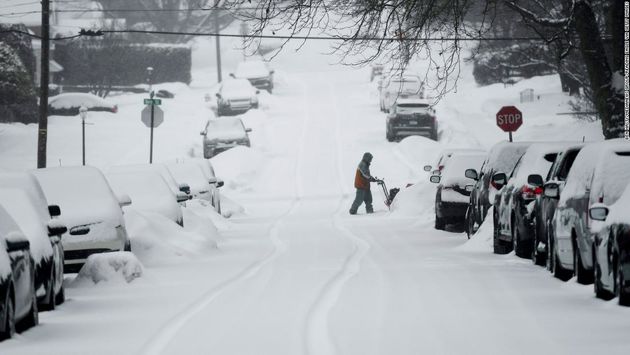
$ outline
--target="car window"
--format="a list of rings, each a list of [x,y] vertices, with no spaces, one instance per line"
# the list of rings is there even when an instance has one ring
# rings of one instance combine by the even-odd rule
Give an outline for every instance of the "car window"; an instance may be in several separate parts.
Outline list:
[[[512,177],[517,175],[519,168],[521,164],[522,158],[524,156],[521,156],[518,160],[516,164],[509,177],[511,178]]]
[[[545,181],[549,181],[551,180],[553,176],[555,176],[563,160],[564,155],[563,152],[559,152],[557,156],[545,179]]]
[[[564,159],[562,159],[561,165],[558,170],[557,174],[557,179],[561,181],[565,181],[572,165],[580,150],[581,149],[573,149],[575,150],[571,150],[566,153]]]

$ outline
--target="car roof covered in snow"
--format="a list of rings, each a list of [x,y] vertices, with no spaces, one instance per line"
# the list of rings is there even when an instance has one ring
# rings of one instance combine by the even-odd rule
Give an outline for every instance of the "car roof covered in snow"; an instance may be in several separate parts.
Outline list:
[[[259,60],[248,60],[250,61],[240,62],[238,65],[235,74],[236,77],[241,78],[257,78],[264,77],[269,75],[269,70],[267,66],[263,61]]]
[[[481,171],[484,174],[492,172],[493,173],[504,172],[502,173],[510,174],[518,161],[532,143],[533,142],[511,142],[503,141],[494,145],[489,151],[487,157],[482,166]]]
[[[129,207],[137,210],[158,213],[174,221],[182,220],[182,211],[180,206],[177,202],[176,198],[164,179],[157,171],[110,171],[105,175],[112,188],[117,194],[126,194],[130,196],[133,204]]]
[[[564,150],[568,146],[572,145],[574,142],[551,142],[547,143],[533,143],[522,156],[519,161],[516,169],[509,183],[518,186],[522,186],[526,184],[530,174],[537,174],[544,178],[546,177],[558,154]]]
[[[220,118],[208,120],[206,127],[206,138],[209,140],[228,140],[243,139],[248,137],[241,119],[237,117],[222,117]]]
[[[59,205],[62,213],[60,217],[66,224],[69,229],[76,226],[106,221],[116,226],[124,224],[122,212],[117,199],[100,169],[88,166],[78,166],[76,167],[57,167],[33,170],[33,174],[37,177],[50,204]]]
[[[456,185],[464,186],[467,184],[473,184],[474,180],[470,179],[465,176],[465,171],[468,169],[478,169],[481,165],[486,156],[484,152],[458,152],[452,154],[448,161],[448,163],[442,172],[440,184],[446,186]]]
[[[154,163],[152,164],[139,164],[125,165],[111,166],[106,172],[106,174],[110,173],[125,172],[140,172],[144,171],[155,172],[159,174],[165,181],[173,194],[177,194],[180,190],[179,189],[179,183],[188,183],[185,181],[177,182],[173,176],[170,170],[164,164]]]
[[[4,174],[0,178],[0,204],[3,204],[6,210],[15,221],[27,237],[30,243],[32,257],[38,265],[43,259],[52,258],[53,250],[48,235],[47,225],[50,221],[50,216],[46,205],[48,205],[39,185],[33,176],[27,173],[9,174],[13,177],[11,178]],[[10,181],[14,178],[23,180],[16,184],[12,184],[16,180]]]
[[[569,199],[583,194],[590,189],[590,197],[592,202],[601,199],[604,204],[609,205],[615,202],[625,188],[630,178],[630,144],[624,139],[620,138],[600,142],[590,143],[583,147],[575,160],[566,180],[566,184],[561,194],[559,204],[564,205]]]
[[[11,272],[11,265],[9,257],[6,250],[6,240],[26,240],[27,238],[15,221],[5,209],[1,203],[0,206],[0,281],[4,280]]]

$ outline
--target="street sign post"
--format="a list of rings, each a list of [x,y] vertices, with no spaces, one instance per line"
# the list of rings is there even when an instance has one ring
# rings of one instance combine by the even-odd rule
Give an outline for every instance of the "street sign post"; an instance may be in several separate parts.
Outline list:
[[[514,106],[504,106],[497,112],[496,116],[496,120],[497,126],[506,132],[509,132],[509,141],[512,142],[512,132],[516,131],[522,125],[523,121],[523,116],[520,110],[519,110]]]
[[[149,163],[152,164],[153,152],[153,129],[159,126],[164,120],[163,116],[163,112],[157,105],[161,104],[161,99],[153,99],[154,94],[155,93],[151,92],[151,99],[144,99],[145,108],[141,111],[141,120],[146,126],[150,128],[150,152]]]

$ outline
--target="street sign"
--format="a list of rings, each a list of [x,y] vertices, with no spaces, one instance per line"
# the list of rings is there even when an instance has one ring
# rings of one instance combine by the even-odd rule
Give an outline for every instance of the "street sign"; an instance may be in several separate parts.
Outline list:
[[[508,132],[513,132],[517,130],[521,126],[523,122],[523,117],[521,111],[514,106],[503,106],[496,115],[496,123],[503,131]]]
[[[146,106],[141,112],[141,121],[149,128],[151,128],[151,112],[153,107],[153,128],[157,128],[164,120],[164,112],[158,106]]]
[[[147,105],[161,105],[161,99],[144,99],[144,104]]]

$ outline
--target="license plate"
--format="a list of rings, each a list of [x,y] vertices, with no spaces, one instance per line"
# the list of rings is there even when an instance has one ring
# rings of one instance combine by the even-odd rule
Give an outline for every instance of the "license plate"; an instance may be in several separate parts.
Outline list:
[[[410,123],[408,124],[413,125],[417,125],[418,123],[418,121],[412,120],[408,122]]]

